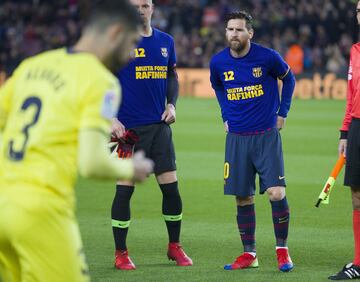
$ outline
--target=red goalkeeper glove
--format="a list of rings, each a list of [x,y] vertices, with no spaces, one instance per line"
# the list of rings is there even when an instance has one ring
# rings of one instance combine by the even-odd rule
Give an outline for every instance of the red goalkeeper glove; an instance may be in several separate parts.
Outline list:
[[[119,158],[131,158],[134,152],[135,143],[139,140],[139,138],[135,131],[131,130],[126,130],[123,136],[124,137],[119,138],[111,136],[111,142],[117,142],[117,144],[115,148],[117,154]]]

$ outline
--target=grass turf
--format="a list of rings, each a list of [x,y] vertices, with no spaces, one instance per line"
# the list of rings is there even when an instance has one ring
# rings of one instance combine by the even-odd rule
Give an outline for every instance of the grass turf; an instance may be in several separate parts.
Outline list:
[[[290,253],[296,266],[292,273],[280,273],[277,269],[274,247],[274,239],[270,205],[267,196],[256,195],[256,206],[257,224],[256,233],[259,268],[239,271],[224,271],[223,265],[232,262],[242,251],[235,216],[236,211],[234,198],[230,196],[223,196],[223,183],[224,133],[216,100],[203,100],[191,98],[180,98],[177,110],[177,122],[173,126],[174,141],[176,146],[179,184],[183,200],[184,212],[182,232],[182,245],[194,262],[194,267],[181,268],[168,261],[166,256],[167,234],[161,213],[161,195],[153,176],[144,184],[138,185],[132,199],[132,220],[128,237],[128,245],[131,256],[137,267],[137,271],[125,272],[115,270],[113,266],[114,247],[110,222],[110,213],[112,200],[114,193],[114,183],[80,179],[77,185],[78,207],[78,216],[88,262],[93,281],[306,281],[327,281],[327,276],[337,271],[353,258],[353,244],[351,224],[351,210],[350,191],[342,186],[343,172],[339,177],[328,206],[322,205],[318,210],[314,207],[317,197],[337,158],[338,130],[342,120],[345,102],[329,100],[294,101],[286,126],[282,133],[287,185],[287,195],[291,210],[291,218],[289,240]]]

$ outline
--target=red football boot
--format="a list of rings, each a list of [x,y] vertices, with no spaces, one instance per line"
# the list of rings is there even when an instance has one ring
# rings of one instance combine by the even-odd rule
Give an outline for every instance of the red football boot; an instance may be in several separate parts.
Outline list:
[[[115,255],[115,267],[120,270],[135,270],[136,268],[130,257],[128,256],[128,252],[127,250],[125,251],[116,250]]]
[[[243,254],[236,258],[236,259],[232,264],[228,264],[224,266],[224,269],[227,270],[233,270],[249,268],[256,268],[259,266],[257,257],[249,253],[243,253]]]
[[[192,259],[187,256],[182,247],[179,243],[170,243],[169,242],[167,255],[169,260],[172,260],[177,262],[175,263],[179,266],[192,266],[193,264]]]
[[[289,255],[288,250],[287,248],[277,248],[276,253],[277,254],[278,266],[279,270],[283,272],[287,272],[291,271],[294,267],[293,263]]]

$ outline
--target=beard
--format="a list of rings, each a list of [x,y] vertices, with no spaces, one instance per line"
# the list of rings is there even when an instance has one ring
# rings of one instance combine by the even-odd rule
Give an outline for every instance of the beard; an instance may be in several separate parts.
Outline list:
[[[107,65],[110,70],[114,73],[115,73],[125,66],[126,65],[127,65],[130,60],[130,53],[129,51],[129,56],[123,55],[126,54],[127,54],[125,50],[123,50],[123,45],[122,43],[119,47],[114,50],[112,54],[110,54],[107,60]]]
[[[246,42],[242,42],[238,40],[229,40],[228,43],[231,50],[233,50],[233,51],[238,53],[244,50],[247,46]]]

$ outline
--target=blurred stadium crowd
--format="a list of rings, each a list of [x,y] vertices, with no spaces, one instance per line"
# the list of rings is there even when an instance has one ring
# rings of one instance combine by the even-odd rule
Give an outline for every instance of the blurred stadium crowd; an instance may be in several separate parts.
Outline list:
[[[276,49],[284,56],[296,74],[300,74],[307,71],[331,71],[341,75],[346,73],[349,51],[352,43],[357,40],[358,35],[355,18],[355,6],[353,0],[199,0],[154,0],[156,7],[153,19],[153,25],[172,34],[176,43],[178,63],[178,67],[208,67],[210,57],[217,51],[224,47],[224,17],[228,12],[241,9],[245,9],[251,13],[254,19],[255,35],[254,41]],[[44,50],[73,44],[79,36],[79,31],[88,6],[87,0],[58,0],[54,1],[32,0],[0,0],[0,69],[10,74],[23,58],[30,56]]]

